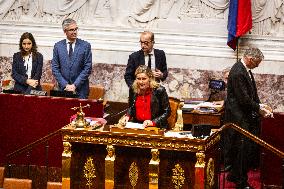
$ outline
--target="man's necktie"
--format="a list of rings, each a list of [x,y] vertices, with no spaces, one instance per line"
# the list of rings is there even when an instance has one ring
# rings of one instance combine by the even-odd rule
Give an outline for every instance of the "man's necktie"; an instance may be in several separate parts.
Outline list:
[[[252,73],[251,70],[247,71],[249,72],[251,80],[254,82],[254,78]]]
[[[252,83],[253,85],[254,95],[255,99],[256,97],[257,93],[256,95],[257,91],[256,84],[252,73],[250,69],[248,72],[249,72]]]
[[[73,50],[72,46],[73,42],[68,42],[69,44],[69,58],[71,58],[73,53]]]
[[[148,58],[149,56],[148,61],[148,66],[151,70],[151,54],[148,54]]]

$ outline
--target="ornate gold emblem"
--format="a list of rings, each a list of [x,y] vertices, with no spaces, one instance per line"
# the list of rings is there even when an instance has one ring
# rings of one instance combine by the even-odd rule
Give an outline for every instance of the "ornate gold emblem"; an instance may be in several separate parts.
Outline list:
[[[132,162],[131,166],[130,164],[129,173],[129,179],[132,187],[133,187],[134,189],[137,184],[138,178],[138,171],[139,173],[137,165],[135,162]]]
[[[71,157],[72,152],[71,149],[71,144],[68,142],[63,142],[63,148],[64,146],[62,156],[65,157]]]
[[[106,160],[115,160],[115,150],[113,146],[114,145],[107,145],[107,148],[106,149],[108,153],[106,157]]]
[[[205,160],[205,154],[202,152],[198,152],[197,154],[196,152],[197,163],[196,161],[195,167],[200,167],[204,168],[205,167],[205,163],[204,158]]]
[[[87,182],[87,184],[86,184],[89,188],[90,189],[92,185],[92,180],[96,177],[95,172],[95,167],[93,162],[93,158],[92,157],[88,157],[86,163],[85,162],[83,173],[84,171],[84,177],[86,178]]]
[[[207,164],[206,174],[207,176],[207,186],[208,184],[209,188],[212,188],[214,184],[214,171],[215,167],[214,166],[214,162],[213,158],[210,158]]]
[[[179,164],[176,164],[174,169],[172,169],[173,172],[172,181],[174,185],[175,189],[179,189],[183,187],[182,186],[184,185],[185,178],[184,174],[184,170],[182,168]]]

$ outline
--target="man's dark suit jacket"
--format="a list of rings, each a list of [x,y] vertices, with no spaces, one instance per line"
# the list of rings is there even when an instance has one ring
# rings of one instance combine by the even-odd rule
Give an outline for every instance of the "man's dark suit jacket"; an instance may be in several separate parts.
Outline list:
[[[91,44],[86,41],[77,38],[74,51],[70,60],[68,53],[66,39],[62,40],[58,42],[54,45],[53,53],[52,66],[52,71],[58,83],[60,90],[64,90],[67,84],[74,84],[76,87],[76,92],[80,98],[88,98],[89,90],[89,80],[88,78],[91,73],[92,67],[92,61]]]
[[[26,73],[27,71],[24,65],[24,60],[21,54],[21,52],[18,52],[13,55],[12,73],[12,77],[15,81],[14,90],[20,92],[24,94],[29,94],[32,89],[34,89],[34,88],[28,85],[26,82],[28,78],[28,76]],[[33,56],[32,63],[31,79],[39,80],[39,85],[35,88],[37,90],[41,90],[40,81],[42,74],[43,61],[43,57],[41,53],[37,52],[37,53],[34,58]]]
[[[144,51],[140,50],[139,51],[132,53],[129,57],[127,66],[126,71],[124,77],[128,87],[131,87],[135,79],[135,72],[139,65],[145,65]],[[160,70],[163,74],[163,78],[160,79],[163,81],[167,78],[168,74],[167,67],[166,58],[165,54],[163,50],[155,49],[154,48],[155,62],[155,67]]]
[[[259,116],[258,114],[260,107],[259,105],[260,101],[257,92],[256,85],[254,79],[251,79],[244,65],[239,61],[232,67],[230,73],[229,73],[227,93],[227,98],[225,104],[225,122],[232,122],[237,124],[241,126],[243,122],[250,123],[255,116]]]
[[[225,102],[225,123],[234,123],[251,133],[258,136],[260,132],[260,118],[259,111],[260,107],[259,105],[260,101],[258,96],[254,78],[250,78],[249,74],[244,65],[239,61],[233,65],[229,74],[227,90],[227,98]],[[225,159],[224,160],[226,165],[232,165],[230,172],[231,177],[235,179],[235,183],[237,184],[238,188],[244,188],[247,184],[248,179],[247,174],[249,168],[254,168],[258,166],[259,159],[259,150],[257,145],[250,140],[240,135],[233,129],[225,130],[224,137],[224,155]]]

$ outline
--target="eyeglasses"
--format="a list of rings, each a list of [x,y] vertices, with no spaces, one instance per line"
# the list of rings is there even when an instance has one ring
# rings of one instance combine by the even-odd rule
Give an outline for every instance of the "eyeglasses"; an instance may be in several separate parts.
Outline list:
[[[153,42],[151,41],[139,41],[141,45],[143,44],[148,45]]]
[[[262,59],[251,58],[250,60],[255,67],[256,65],[256,67],[260,64],[261,60]]]
[[[74,32],[79,30],[79,28],[77,26],[76,28],[70,29],[66,29],[66,31],[70,32]]]

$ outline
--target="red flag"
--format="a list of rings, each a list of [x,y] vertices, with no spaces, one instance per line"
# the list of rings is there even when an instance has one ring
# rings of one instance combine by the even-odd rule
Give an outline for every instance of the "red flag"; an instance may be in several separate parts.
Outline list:
[[[235,50],[236,48],[237,43],[237,39],[243,35],[247,32],[252,28],[252,19],[251,4],[251,0],[230,0],[229,12],[228,21],[228,38],[227,45],[231,47],[231,48]]]

